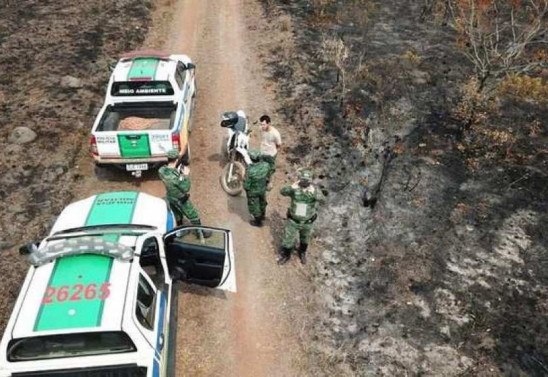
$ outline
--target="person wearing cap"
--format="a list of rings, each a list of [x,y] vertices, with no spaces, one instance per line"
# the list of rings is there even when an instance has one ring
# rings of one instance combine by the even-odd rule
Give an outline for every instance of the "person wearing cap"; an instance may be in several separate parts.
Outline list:
[[[250,222],[250,225],[260,227],[265,218],[267,204],[266,197],[267,186],[271,175],[273,171],[273,167],[269,159],[270,156],[264,156],[259,151],[251,150],[249,154],[252,163],[248,165],[243,183],[246,193],[248,209],[253,218]]]
[[[166,199],[171,209],[174,213],[177,225],[181,225],[185,217],[189,220],[191,224],[197,226],[201,225],[200,217],[198,212],[189,199],[190,194],[191,182],[189,176],[189,169],[187,165],[180,166],[182,163],[179,154],[177,150],[171,150],[166,154],[169,160],[168,164],[161,167],[158,172],[160,178],[164,184],[166,189]],[[207,236],[205,231],[202,235]]]
[[[325,198],[322,192],[312,184],[313,174],[311,170],[307,169],[301,169],[298,173],[299,180],[291,185],[284,186],[280,191],[281,195],[290,197],[291,202],[287,212],[287,218],[282,237],[282,245],[278,260],[278,264],[285,264],[290,258],[291,253],[296,245],[296,238],[299,238],[298,256],[302,264],[306,264],[306,253],[313,228],[313,224],[317,217],[317,211],[319,203],[323,203]]]

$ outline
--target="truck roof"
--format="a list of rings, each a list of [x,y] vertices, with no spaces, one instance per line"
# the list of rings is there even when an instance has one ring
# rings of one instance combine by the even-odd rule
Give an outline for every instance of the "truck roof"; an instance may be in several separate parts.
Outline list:
[[[16,316],[11,336],[15,338],[71,332],[114,331],[121,329],[126,295],[132,262],[126,258],[119,258],[104,252],[99,253],[93,248],[98,244],[90,241],[94,238],[84,237],[69,240],[81,240],[76,245],[77,253],[59,257],[30,269],[27,277],[28,285],[23,287],[21,306],[13,311]],[[99,194],[71,204],[64,209],[54,225],[49,238],[40,245],[40,249],[65,241],[56,238],[62,237],[73,229],[77,232],[86,227],[98,227],[103,232],[104,226],[128,224],[148,225],[163,233],[172,227],[173,220],[164,200],[147,194],[133,191],[123,191]],[[124,234],[117,234],[115,230],[95,237],[104,240],[106,245],[114,243],[125,245],[125,249],[135,246],[135,236]]]
[[[32,276],[26,292],[13,329],[12,338],[18,338],[49,334],[73,332],[106,331],[121,330],[123,310],[131,265],[131,261],[123,261],[105,255],[89,254],[81,254],[59,258],[47,264],[34,268],[29,272]]]
[[[115,82],[138,81],[167,81],[170,75],[174,75],[177,63],[178,62],[169,55],[151,54],[133,54],[120,60],[116,66],[113,73]]]

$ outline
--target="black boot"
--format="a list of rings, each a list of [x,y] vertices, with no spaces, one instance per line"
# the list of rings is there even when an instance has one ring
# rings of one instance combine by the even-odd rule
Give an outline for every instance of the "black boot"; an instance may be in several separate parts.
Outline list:
[[[291,252],[291,249],[282,247],[280,251],[280,255],[277,261],[278,266],[279,265],[282,265],[289,261]]]
[[[305,244],[301,243],[299,247],[298,254],[300,260],[303,265],[306,264],[306,253],[308,246],[308,244]]]
[[[262,227],[263,223],[262,225],[263,218],[261,217],[254,217],[250,222],[251,225],[257,227]]]

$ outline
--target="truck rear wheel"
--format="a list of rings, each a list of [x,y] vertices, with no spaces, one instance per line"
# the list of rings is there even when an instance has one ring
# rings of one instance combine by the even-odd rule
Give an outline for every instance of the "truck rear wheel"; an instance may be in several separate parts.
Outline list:
[[[111,168],[113,167],[108,164],[95,163],[94,171],[96,176],[99,177],[103,177],[107,175],[114,169]]]

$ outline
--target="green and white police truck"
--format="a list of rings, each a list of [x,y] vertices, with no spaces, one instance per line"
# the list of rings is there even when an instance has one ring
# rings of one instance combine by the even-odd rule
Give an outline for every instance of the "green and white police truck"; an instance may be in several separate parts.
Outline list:
[[[232,236],[230,230],[207,227],[175,227],[173,214],[162,199],[141,192],[126,191],[103,193],[74,203],[66,207],[56,221],[48,237],[37,244],[30,244],[21,249],[29,259],[31,266],[26,276],[0,344],[0,376],[42,377],[61,376],[81,377],[102,376],[116,377],[127,376],[171,376],[175,371],[174,361],[177,302],[176,282],[183,281],[235,292],[236,288]],[[209,238],[202,237],[204,229],[213,232]]]

